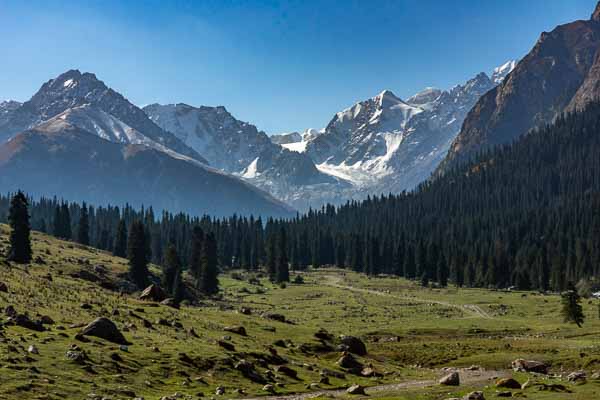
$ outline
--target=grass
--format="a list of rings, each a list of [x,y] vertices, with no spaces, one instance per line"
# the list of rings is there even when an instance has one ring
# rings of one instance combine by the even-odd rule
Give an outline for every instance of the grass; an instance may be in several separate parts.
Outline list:
[[[5,262],[2,255],[7,248],[8,228],[0,224],[0,280],[8,285],[10,293],[0,293],[0,310],[9,305],[33,317],[50,316],[55,322],[46,332],[36,332],[13,326],[0,328],[0,399],[78,399],[94,393],[116,399],[138,396],[153,399],[179,392],[194,398],[214,396],[216,387],[224,386],[227,398],[264,395],[263,386],[244,377],[234,366],[241,358],[251,361],[261,375],[275,374],[278,394],[309,391],[308,385],[319,381],[322,369],[341,371],[337,364],[338,352],[301,351],[317,344],[313,334],[323,327],[334,335],[347,334],[362,337],[370,353],[359,360],[382,374],[376,378],[364,378],[346,373],[345,379],[332,378],[329,385],[320,384],[321,389],[345,387],[355,382],[367,386],[438,378],[442,367],[465,367],[475,364],[488,369],[506,370],[515,358],[531,358],[549,362],[557,375],[584,368],[590,374],[600,367],[600,325],[596,304],[584,304],[587,320],[582,329],[563,323],[559,315],[560,297],[529,292],[507,292],[477,289],[424,289],[409,281],[392,277],[368,278],[358,274],[332,269],[323,269],[303,274],[304,284],[280,288],[263,279],[257,284],[249,283],[249,274],[240,272],[221,275],[222,296],[178,309],[139,301],[136,296],[118,293],[128,262],[108,253],[66,242],[38,233],[33,234],[34,256],[43,260],[25,267]],[[76,340],[77,325],[87,323],[100,316],[106,316],[115,322],[132,344],[125,351],[116,345],[94,337],[88,344]],[[496,389],[484,383],[452,391],[438,386],[405,390],[399,393],[378,392],[369,397],[404,399],[442,399],[463,394],[478,387],[493,397]],[[595,381],[577,387],[562,381],[574,392],[568,395],[572,399],[598,399],[600,387]],[[297,380],[275,373],[272,355],[273,348],[298,374]],[[86,351],[90,362],[80,366],[64,356],[73,344]],[[91,271],[110,284],[114,290],[104,289],[100,284],[72,277],[81,270]],[[531,399],[562,399],[566,394],[540,391],[533,387],[524,391]],[[283,314],[292,324],[278,322],[260,317],[265,311]],[[239,324],[246,328],[248,337],[225,332],[224,327]],[[225,350],[217,343],[225,337],[236,347],[234,351]],[[40,355],[26,353],[29,345],[36,345]],[[241,306],[252,309],[251,316],[240,313]],[[156,322],[162,318],[173,325],[164,327]],[[151,322],[154,328],[144,328],[142,318]],[[286,347],[273,346],[278,339],[285,341]],[[530,377],[521,374],[515,374],[522,383]],[[92,309],[82,309],[84,303],[90,304]]]

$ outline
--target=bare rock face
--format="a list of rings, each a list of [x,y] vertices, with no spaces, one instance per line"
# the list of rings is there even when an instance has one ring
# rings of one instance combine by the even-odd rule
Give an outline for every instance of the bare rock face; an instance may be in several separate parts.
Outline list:
[[[101,317],[93,321],[83,328],[80,334],[86,336],[91,336],[98,337],[117,344],[126,345],[130,344],[112,321],[107,318]]]
[[[508,143],[525,134],[531,129],[551,122],[563,112],[581,108],[600,95],[600,56],[597,52],[600,48],[600,8],[596,7],[591,20],[585,21],[581,20],[559,26],[550,32],[543,32],[535,45],[528,55],[519,62],[515,68],[500,85],[483,95],[468,114],[457,137],[454,141],[446,158],[437,170],[438,174],[448,171],[451,167],[473,158],[480,151],[502,144]]]

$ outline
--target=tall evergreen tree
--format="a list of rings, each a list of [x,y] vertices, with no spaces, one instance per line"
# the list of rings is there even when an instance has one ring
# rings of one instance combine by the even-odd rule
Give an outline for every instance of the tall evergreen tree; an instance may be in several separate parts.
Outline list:
[[[134,221],[131,225],[129,231],[127,253],[129,261],[129,271],[130,277],[135,284],[141,289],[147,284],[149,271],[148,270],[148,265],[147,250],[144,225],[141,221]]]
[[[194,279],[196,286],[196,288],[200,288],[201,281],[202,275],[202,255],[204,243],[204,232],[200,226],[194,226],[192,234],[191,252],[189,266],[191,275]]]
[[[214,235],[212,232],[206,235],[203,245],[202,258],[202,267],[200,291],[207,295],[211,295],[217,293],[219,289],[218,274],[217,242]]]
[[[581,299],[576,289],[571,282],[568,286],[568,290],[562,294],[562,308],[561,313],[563,317],[565,322],[569,322],[577,324],[578,327],[581,327],[583,323],[585,318],[582,307],[580,303]]]
[[[287,254],[287,246],[286,233],[283,227],[280,230],[278,237],[277,256],[276,266],[277,270],[276,277],[276,282],[280,283],[285,282],[289,282],[289,264]]]
[[[170,297],[175,297],[174,295],[176,290],[180,290],[176,287],[181,283],[180,277],[182,265],[176,249],[172,243],[171,245],[169,245],[165,254],[165,260],[163,268],[162,279],[162,285],[166,292],[172,296]],[[179,282],[175,281],[179,278]]]
[[[28,208],[28,202],[26,196],[20,191],[13,197],[10,204],[8,219],[11,230],[10,235],[10,246],[8,254],[8,259],[21,264],[25,264],[30,262],[32,257],[32,251],[30,239],[30,218]]]
[[[85,202],[83,202],[80,213],[80,216],[78,226],[77,239],[78,243],[85,245],[89,245],[90,241],[89,236],[89,219],[88,210],[87,206]]]
[[[119,219],[114,243],[113,248],[113,255],[119,257],[123,257],[123,258],[127,256],[128,242],[128,234],[126,224],[124,219]]]

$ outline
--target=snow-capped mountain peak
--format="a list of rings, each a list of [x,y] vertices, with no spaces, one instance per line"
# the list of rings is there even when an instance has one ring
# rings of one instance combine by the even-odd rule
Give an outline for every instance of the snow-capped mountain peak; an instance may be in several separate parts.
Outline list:
[[[515,67],[517,63],[517,60],[510,60],[499,66],[495,68],[492,73],[491,79],[494,83],[496,85],[500,84],[504,79]]]

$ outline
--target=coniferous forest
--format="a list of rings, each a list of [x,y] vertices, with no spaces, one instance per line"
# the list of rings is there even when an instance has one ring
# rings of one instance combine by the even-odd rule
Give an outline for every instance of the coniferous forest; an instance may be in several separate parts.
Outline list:
[[[151,208],[135,210],[128,206],[93,206],[46,198],[30,200],[31,225],[33,229],[109,251],[125,256],[127,232],[134,222],[143,224],[146,239],[147,255],[152,262],[164,265],[169,248],[174,248],[185,268],[194,265],[194,229],[214,235],[220,268],[266,269],[274,280],[288,280],[287,267],[291,270],[333,265],[373,275],[382,273],[400,275],[426,284],[490,287],[516,286],[521,289],[564,290],[570,282],[598,275],[600,264],[600,103],[588,105],[585,111],[560,117],[553,124],[534,131],[512,144],[480,154],[476,160],[456,168],[442,177],[422,184],[415,192],[371,197],[362,202],[352,201],[338,207],[329,205],[289,220],[278,220],[236,216],[223,219],[156,212]],[[7,222],[11,193],[0,197],[0,221]]]

